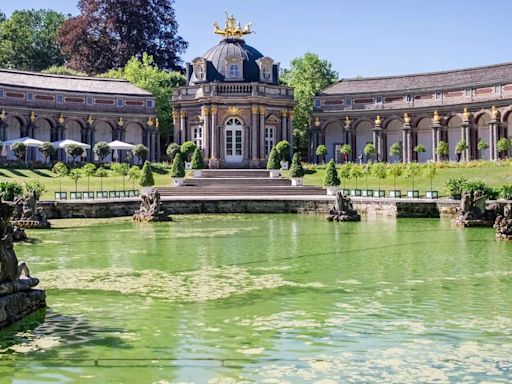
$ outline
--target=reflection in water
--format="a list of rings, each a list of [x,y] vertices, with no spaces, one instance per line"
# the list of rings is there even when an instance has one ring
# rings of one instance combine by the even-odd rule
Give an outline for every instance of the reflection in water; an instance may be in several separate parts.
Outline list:
[[[458,230],[445,221],[373,219],[359,223],[327,223],[321,216],[272,215],[174,216],[175,222],[141,226],[124,221],[83,226],[78,233],[70,229],[31,233],[40,239],[40,243],[16,245],[19,256],[31,264],[47,290],[50,309],[44,320],[24,330],[11,329],[0,334],[0,376],[9,381],[60,382],[238,383],[243,382],[291,383],[310,382],[326,383],[508,382],[512,381],[512,299],[511,292],[512,245],[495,242],[492,230],[482,229]]]

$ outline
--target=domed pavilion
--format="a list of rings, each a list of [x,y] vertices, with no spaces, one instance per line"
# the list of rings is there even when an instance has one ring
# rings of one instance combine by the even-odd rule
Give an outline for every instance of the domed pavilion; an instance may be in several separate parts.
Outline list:
[[[171,104],[173,108],[174,130],[174,141],[180,144],[186,141],[193,141],[202,151],[204,159],[208,162],[210,168],[259,168],[264,167],[271,148],[282,139],[292,142],[292,125],[294,100],[292,88],[279,85],[279,63],[247,44],[243,37],[252,33],[251,24],[241,27],[234,17],[228,15],[223,29],[216,22],[214,32],[222,37],[220,43],[186,65],[187,85],[176,89],[173,93]]]

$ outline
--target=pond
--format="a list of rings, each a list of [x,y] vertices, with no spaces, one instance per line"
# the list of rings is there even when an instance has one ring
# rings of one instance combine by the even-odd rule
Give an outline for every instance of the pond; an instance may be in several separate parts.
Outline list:
[[[364,219],[359,223],[328,223],[319,215],[203,215],[174,217],[173,223],[136,224],[127,220],[87,221],[59,221],[55,230],[29,232],[36,242],[15,245],[19,259],[26,261],[47,291],[48,309],[0,333],[0,375],[2,382],[25,383],[311,383],[412,383],[425,382],[452,383],[511,382],[512,376],[512,244],[495,241],[493,229],[456,229],[446,220],[414,219]]]

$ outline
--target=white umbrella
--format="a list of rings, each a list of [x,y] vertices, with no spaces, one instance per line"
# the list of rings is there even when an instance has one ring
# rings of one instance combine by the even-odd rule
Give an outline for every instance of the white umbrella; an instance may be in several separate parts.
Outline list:
[[[59,141],[53,142],[52,141],[52,145],[56,148],[65,149],[67,146],[72,145],[76,145],[84,149],[89,149],[92,147],[88,144],[69,139]]]
[[[9,147],[16,143],[22,143],[26,145],[28,147],[41,147],[43,143],[43,141],[38,140],[28,137],[24,137],[22,138],[12,139],[10,140],[1,142],[2,146],[7,146]]]
[[[117,140],[116,140],[109,143],[108,144],[109,147],[113,150],[114,150],[114,160],[118,160],[118,151],[121,150],[131,150],[135,148],[135,145],[134,145],[124,142]]]

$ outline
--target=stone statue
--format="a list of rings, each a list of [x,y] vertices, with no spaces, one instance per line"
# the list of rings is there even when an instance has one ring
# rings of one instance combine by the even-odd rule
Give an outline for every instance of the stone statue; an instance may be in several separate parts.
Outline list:
[[[512,204],[508,203],[503,210],[503,215],[498,215],[494,224],[494,228],[496,229],[496,238],[498,239],[512,241]]]
[[[493,224],[496,218],[497,208],[494,206],[487,208],[486,205],[486,199],[485,195],[478,191],[468,193],[463,193],[461,200],[458,216],[453,221],[453,223],[459,226],[466,227],[480,226],[489,227],[493,226]]]
[[[45,299],[45,293],[41,290],[31,289],[39,283],[38,279],[31,277],[27,266],[24,262],[19,263],[13,247],[13,237],[14,229],[9,220],[12,214],[13,206],[0,202],[0,329],[9,325],[17,321],[38,309],[46,306]]]
[[[350,197],[343,195],[342,191],[338,191],[334,207],[329,211],[329,216],[327,216],[327,221],[360,221],[361,218],[359,214],[354,210],[352,202]]]
[[[40,199],[34,190],[31,194],[16,198],[12,204],[13,206],[13,213],[11,219],[13,226],[20,228],[49,228],[51,225],[43,211],[40,207],[37,207],[37,201]]]
[[[133,218],[134,221],[150,222],[161,221],[173,221],[170,217],[163,212],[161,208],[160,195],[157,189],[152,188],[148,190],[141,193],[141,205],[139,209],[134,213]]]

